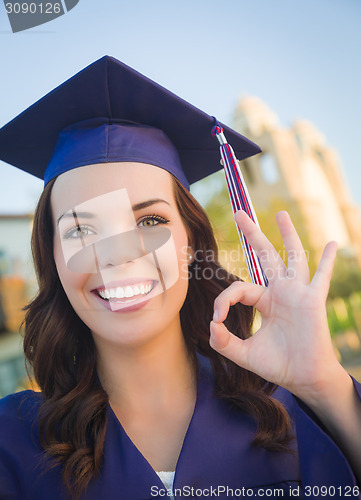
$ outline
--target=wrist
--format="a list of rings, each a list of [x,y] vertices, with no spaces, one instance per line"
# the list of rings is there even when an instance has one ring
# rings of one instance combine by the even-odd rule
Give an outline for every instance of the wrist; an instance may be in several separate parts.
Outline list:
[[[321,378],[310,388],[302,394],[295,394],[325,423],[329,420],[334,420],[344,409],[348,408],[352,405],[354,397],[354,388],[352,379],[344,368],[338,363],[329,371],[329,375]]]

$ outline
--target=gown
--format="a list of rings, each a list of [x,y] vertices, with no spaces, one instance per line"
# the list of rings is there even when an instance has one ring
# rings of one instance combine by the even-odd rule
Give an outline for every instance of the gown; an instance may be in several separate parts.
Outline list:
[[[200,367],[197,382],[197,396],[194,412],[187,430],[175,471],[173,491],[165,488],[158,475],[128,437],[109,405],[103,464],[100,475],[92,481],[82,498],[89,500],[140,500],[160,498],[167,499],[173,493],[175,500],[207,498],[242,498],[262,496],[269,498],[361,498],[359,485],[349,464],[341,451],[318,420],[306,406],[286,390],[278,388],[274,394],[286,407],[291,417],[296,438],[291,441],[292,452],[276,452],[252,445],[256,426],[254,419],[214,395],[212,370],[209,361],[202,356],[198,356]],[[42,467],[44,453],[36,433],[37,424],[36,417],[42,394],[31,391],[24,391],[0,399],[0,500],[70,500],[62,483],[60,466],[46,471]],[[356,391],[361,399],[361,384],[354,380]]]

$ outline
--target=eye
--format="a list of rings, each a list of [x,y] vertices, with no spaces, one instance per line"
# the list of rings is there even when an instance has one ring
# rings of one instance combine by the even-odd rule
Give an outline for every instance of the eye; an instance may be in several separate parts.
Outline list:
[[[170,221],[169,220],[161,216],[154,214],[152,215],[143,217],[138,223],[139,226],[144,227],[150,227],[155,226],[161,224],[166,224]]]
[[[75,239],[88,236],[95,234],[96,234],[94,230],[92,230],[89,226],[85,225],[80,225],[67,231],[64,236],[64,239]]]

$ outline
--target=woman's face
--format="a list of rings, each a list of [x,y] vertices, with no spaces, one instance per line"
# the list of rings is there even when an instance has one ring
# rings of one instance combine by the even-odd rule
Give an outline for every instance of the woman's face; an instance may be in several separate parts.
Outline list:
[[[186,296],[189,255],[187,235],[175,202],[171,175],[159,167],[138,163],[108,163],[82,167],[67,172],[58,177],[52,189],[51,201],[54,229],[54,256],[58,274],[66,294],[76,313],[92,331],[96,342],[102,339],[119,344],[142,344],[156,335],[179,323],[179,312]]]

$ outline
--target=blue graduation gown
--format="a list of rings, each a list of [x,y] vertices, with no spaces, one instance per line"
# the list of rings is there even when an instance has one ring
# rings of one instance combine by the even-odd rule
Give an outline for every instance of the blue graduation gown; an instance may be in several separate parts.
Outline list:
[[[195,498],[224,498],[258,496],[265,496],[269,498],[361,498],[355,477],[347,461],[338,447],[318,423],[307,408],[288,392],[279,388],[274,395],[283,402],[291,415],[296,435],[290,446],[295,453],[272,452],[251,445],[256,428],[254,419],[214,396],[211,370],[208,360],[199,356],[201,370],[198,378],[196,406],[183,445],[176,468],[174,487],[176,500]],[[42,396],[29,390],[8,396],[0,401],[0,500],[69,500],[62,482],[60,467],[44,472],[41,466],[44,455],[36,431],[36,417]],[[101,475],[91,483],[84,497],[88,500],[139,500],[159,498],[168,499],[170,495],[155,472],[124,431],[109,405],[108,407],[108,424],[104,449],[104,460]],[[355,381],[356,390],[361,398],[361,385]]]

